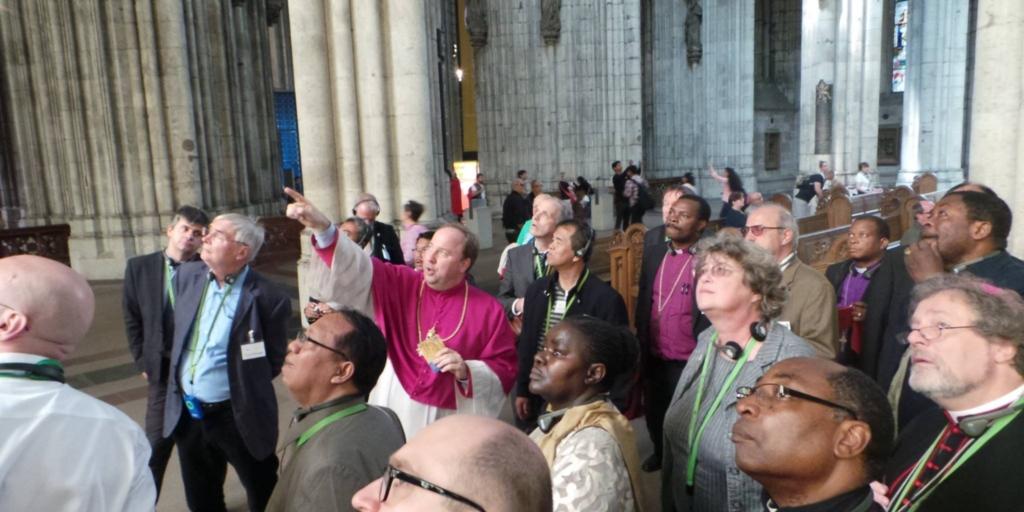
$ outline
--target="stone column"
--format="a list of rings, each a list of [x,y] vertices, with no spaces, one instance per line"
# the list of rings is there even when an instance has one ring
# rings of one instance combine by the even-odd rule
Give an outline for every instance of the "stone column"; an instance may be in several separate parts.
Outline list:
[[[977,21],[972,98],[969,168],[968,179],[983,183],[995,189],[1010,206],[1017,220],[1024,218],[1024,143],[1024,45],[1024,20],[1021,16],[1019,3],[1015,0],[979,0]],[[1018,255],[1024,253],[1024,237],[1017,221],[1010,243],[1010,251]]]
[[[908,14],[909,32],[907,52],[908,70],[903,100],[903,125],[901,155],[901,169],[896,182],[909,185],[916,175],[930,171],[938,176],[940,191],[962,181],[967,57],[968,0],[929,2],[922,0],[910,0]]]
[[[804,0],[801,52],[800,133],[800,172],[807,173],[817,168],[817,161],[823,159],[831,162],[838,175],[854,175],[860,161],[874,162],[877,157],[877,136],[878,132],[880,37],[882,14],[882,0],[865,0],[857,2],[821,2],[817,0]],[[827,154],[814,153],[815,136],[816,86],[822,80],[832,85],[832,138],[831,151]]]
[[[381,222],[389,222],[396,216],[397,210],[393,197],[389,144],[390,132],[388,120],[387,99],[388,85],[385,79],[384,39],[382,33],[381,3],[377,1],[353,1],[351,4],[357,93],[363,180],[366,190],[375,194],[382,209],[380,218]]]
[[[289,18],[291,26],[291,42],[298,125],[302,140],[301,162],[303,174],[303,185],[310,200],[332,218],[338,218],[341,213],[336,165],[334,118],[333,112],[324,106],[332,105],[331,73],[329,59],[328,34],[326,28],[324,1],[306,1],[289,5]]]
[[[360,148],[361,135],[358,123],[353,121],[359,119],[359,110],[357,100],[353,43],[353,21],[350,0],[328,0],[329,5],[327,22],[329,37],[329,54],[332,85],[333,113],[328,112],[322,103],[319,107],[325,115],[333,119],[335,138],[335,154],[336,162],[334,170],[339,174],[339,205],[342,210],[338,212],[339,218],[344,216],[346,206],[354,204],[358,195],[364,191],[364,181]]]
[[[397,135],[394,140],[394,166],[398,196],[394,198],[393,214],[397,217],[404,202],[413,199],[425,205],[431,217],[436,215],[437,209],[434,203],[433,146],[430,118],[430,63],[435,52],[428,52],[425,22],[426,14],[423,3],[431,0],[387,0],[387,29],[391,59],[389,72],[392,104],[393,133]]]

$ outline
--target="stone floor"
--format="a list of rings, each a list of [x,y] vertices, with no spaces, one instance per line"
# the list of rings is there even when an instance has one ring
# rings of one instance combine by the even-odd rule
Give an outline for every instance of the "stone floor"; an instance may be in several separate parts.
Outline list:
[[[146,394],[146,383],[135,370],[126,343],[121,305],[123,287],[121,281],[100,281],[92,283],[97,302],[96,319],[82,344],[66,365],[69,384],[118,407],[141,425],[144,417]],[[158,508],[159,511],[187,511],[178,462],[174,455],[168,468]],[[498,288],[498,278],[495,271],[502,247],[497,247],[481,252],[474,274],[480,287],[493,293]],[[295,266],[290,264],[262,270],[266,274],[291,292],[296,298],[293,309],[298,310]],[[229,471],[225,491],[228,507],[232,511],[246,511],[246,502],[243,489],[233,471]],[[296,404],[278,378],[275,382],[281,416],[279,421],[283,430]],[[644,474],[645,491],[649,505],[645,510],[658,510],[657,499],[659,488],[658,475]],[[633,421],[642,460],[648,456],[652,449],[643,420]],[[650,226],[658,222],[657,215],[649,214],[644,222]],[[511,422],[511,409],[507,408],[502,417]],[[298,317],[292,320],[297,328]]]

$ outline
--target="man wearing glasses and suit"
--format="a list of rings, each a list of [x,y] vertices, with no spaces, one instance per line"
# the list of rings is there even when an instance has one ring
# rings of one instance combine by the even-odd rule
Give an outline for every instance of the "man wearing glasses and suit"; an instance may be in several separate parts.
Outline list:
[[[286,350],[286,327],[291,314],[290,300],[283,292],[249,266],[263,244],[265,230],[249,217],[237,214],[223,214],[213,220],[203,240],[201,261],[182,264],[175,278],[175,326],[164,415],[164,437],[172,436],[177,446],[189,508],[193,510],[225,510],[223,486],[228,462],[234,467],[245,489],[250,510],[264,510],[277,479],[278,460],[274,452],[278,434],[277,401],[271,380],[280,373]]]

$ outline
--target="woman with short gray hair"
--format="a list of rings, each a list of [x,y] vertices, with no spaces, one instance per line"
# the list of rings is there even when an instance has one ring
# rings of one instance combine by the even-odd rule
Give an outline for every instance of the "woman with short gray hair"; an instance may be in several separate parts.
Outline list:
[[[761,510],[761,486],[735,466],[735,447],[727,435],[738,416],[736,409],[736,389],[741,386],[753,386],[764,371],[778,361],[794,357],[815,357],[815,351],[808,343],[774,320],[780,312],[787,293],[781,284],[782,274],[771,255],[752,243],[733,235],[720,234],[699,244],[696,272],[696,301],[701,313],[708,317],[712,326],[698,336],[698,344],[680,378],[665,418],[662,475],[663,510],[692,511]]]

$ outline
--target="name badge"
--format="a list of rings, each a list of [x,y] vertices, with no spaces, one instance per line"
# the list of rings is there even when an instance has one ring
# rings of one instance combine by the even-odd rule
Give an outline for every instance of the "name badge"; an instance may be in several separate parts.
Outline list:
[[[247,360],[266,357],[265,343],[261,341],[256,343],[245,343],[241,344],[241,354],[243,360]]]

